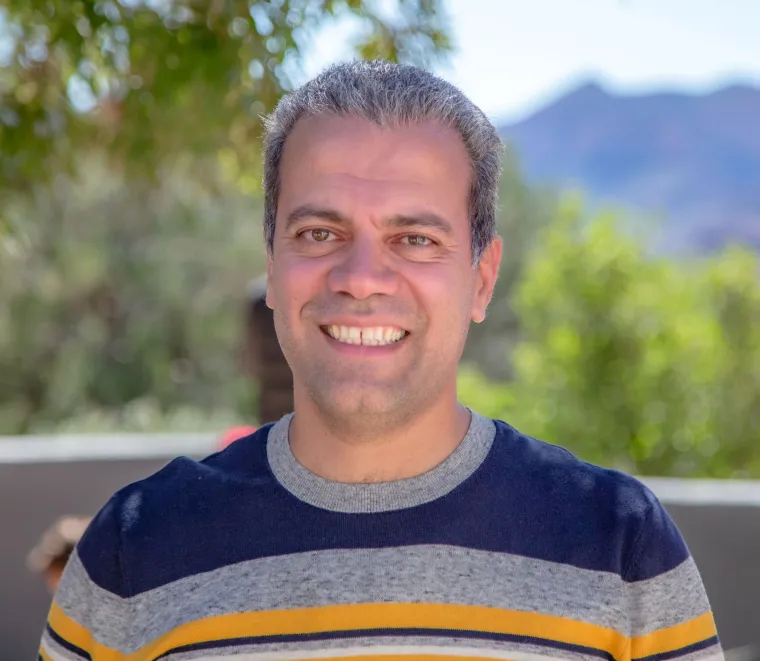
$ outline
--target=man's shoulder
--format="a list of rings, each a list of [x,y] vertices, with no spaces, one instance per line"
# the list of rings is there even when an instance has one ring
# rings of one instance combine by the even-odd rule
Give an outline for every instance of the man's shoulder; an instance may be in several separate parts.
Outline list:
[[[160,507],[163,502],[169,503],[175,498],[187,499],[189,493],[204,492],[211,498],[216,489],[231,487],[240,482],[254,483],[263,479],[271,478],[266,457],[266,442],[271,424],[261,427],[249,435],[235,440],[222,449],[200,460],[182,456],[173,459],[163,467],[149,476],[125,486],[115,494],[114,498],[122,503],[136,499],[138,494],[140,499],[151,498],[153,506]]]
[[[500,441],[503,462],[511,466],[511,471],[521,475],[526,486],[531,485],[547,495],[563,496],[569,498],[571,503],[591,500],[630,516],[643,517],[659,502],[650,489],[638,479],[622,471],[597,465],[583,460],[571,451],[559,445],[538,439],[521,432],[501,420],[494,420],[497,430],[497,437]]]
[[[141,574],[151,573],[169,547],[175,555],[186,549],[199,548],[197,532],[224,529],[225,521],[236,514],[236,508],[265,500],[254,496],[271,491],[274,481],[266,460],[266,440],[270,424],[248,436],[235,441],[224,449],[201,460],[178,457],[150,476],[127,485],[114,493],[94,518],[79,544],[78,551],[81,561],[95,583],[124,597],[132,590],[126,585],[120,586],[114,577],[121,576],[125,566],[138,566]],[[166,573],[172,575],[171,568],[164,568]]]
[[[584,461],[565,448],[523,434],[506,423],[496,420],[497,435],[494,449],[497,456],[496,465],[504,491],[504,507],[517,512],[522,522],[534,522],[536,529],[528,544],[529,553],[589,568],[615,572],[624,577],[644,577],[658,574],[677,565],[688,556],[688,552],[675,525],[654,493],[638,479],[621,471],[603,467]],[[650,554],[658,559],[656,566],[642,565],[641,556]]]

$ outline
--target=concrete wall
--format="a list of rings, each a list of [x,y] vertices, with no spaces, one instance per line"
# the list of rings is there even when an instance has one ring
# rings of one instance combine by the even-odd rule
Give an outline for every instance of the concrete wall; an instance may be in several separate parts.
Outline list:
[[[214,439],[206,437],[150,439],[121,437],[116,439],[67,439],[54,443],[40,438],[0,442],[0,658],[4,661],[21,661],[33,659],[50,600],[39,577],[29,573],[25,566],[25,556],[47,526],[62,514],[91,514],[98,510],[111,494],[121,486],[151,474],[176,455],[204,456],[213,450]],[[760,643],[760,484],[689,482],[666,480],[646,480],[666,505],[683,532],[701,569],[725,646],[731,648]],[[44,460],[52,455],[58,456],[56,461]]]

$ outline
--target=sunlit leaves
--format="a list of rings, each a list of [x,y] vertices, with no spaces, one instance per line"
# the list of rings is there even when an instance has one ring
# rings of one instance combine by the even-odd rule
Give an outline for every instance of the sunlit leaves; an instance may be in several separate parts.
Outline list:
[[[294,83],[292,74],[302,51],[326,24],[352,16],[365,27],[355,35],[355,51],[363,56],[427,64],[449,47],[447,27],[440,0],[348,1],[320,0],[120,0],[8,0],[0,27],[7,57],[0,64],[0,175],[4,184],[22,187],[71,167],[74,155],[92,148],[107,149],[117,167],[143,176],[184,153],[209,154],[232,148],[247,178],[256,177],[261,118]]]

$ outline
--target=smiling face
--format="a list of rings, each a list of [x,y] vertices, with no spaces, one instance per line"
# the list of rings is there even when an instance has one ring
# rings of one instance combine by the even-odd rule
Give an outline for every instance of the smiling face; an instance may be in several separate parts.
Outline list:
[[[287,140],[280,166],[281,183],[272,254],[269,259],[267,303],[273,310],[278,338],[293,373],[296,405],[314,405],[319,414],[345,426],[402,424],[439,403],[456,401],[456,374],[470,321],[482,321],[495,281],[502,247],[498,238],[492,242],[477,267],[473,268],[468,212],[471,171],[468,155],[457,132],[429,122],[390,130],[360,119],[332,116],[301,119]]]

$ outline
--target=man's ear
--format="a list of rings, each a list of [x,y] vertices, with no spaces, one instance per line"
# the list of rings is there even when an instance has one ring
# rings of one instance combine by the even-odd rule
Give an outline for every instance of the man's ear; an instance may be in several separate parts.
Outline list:
[[[480,323],[486,318],[486,310],[491,300],[497,279],[503,250],[503,244],[501,238],[497,236],[490,243],[484,252],[477,266],[477,282],[471,317],[474,322]]]

